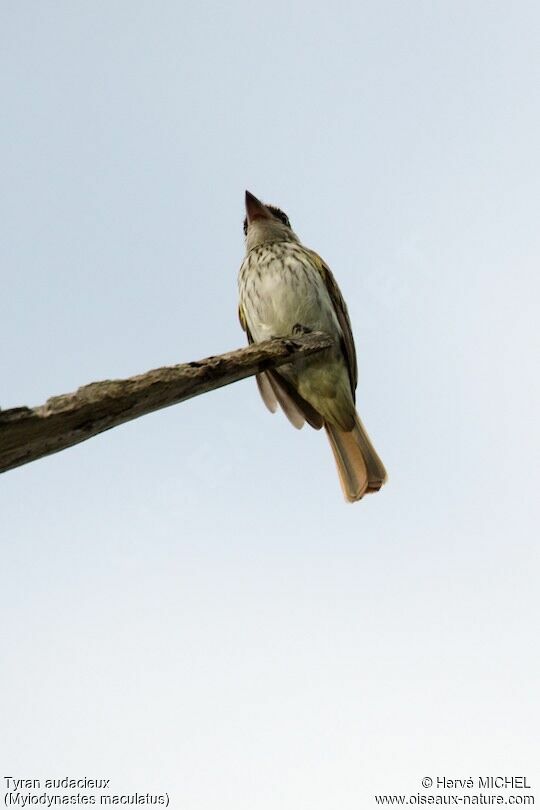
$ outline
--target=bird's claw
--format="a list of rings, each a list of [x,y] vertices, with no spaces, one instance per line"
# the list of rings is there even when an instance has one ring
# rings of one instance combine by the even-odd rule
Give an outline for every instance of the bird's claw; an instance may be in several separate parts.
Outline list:
[[[314,330],[300,323],[296,323],[292,328],[292,334],[296,336],[309,334]]]

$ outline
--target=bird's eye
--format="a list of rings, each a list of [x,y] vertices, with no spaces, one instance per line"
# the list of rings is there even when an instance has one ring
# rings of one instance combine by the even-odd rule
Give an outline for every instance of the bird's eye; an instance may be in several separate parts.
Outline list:
[[[291,227],[289,219],[285,213],[280,209],[276,207],[272,206],[267,206],[271,211],[274,217],[279,220],[288,227]]]
[[[288,227],[290,227],[290,222],[287,216],[284,212],[280,212],[280,216],[279,217],[284,224]]]

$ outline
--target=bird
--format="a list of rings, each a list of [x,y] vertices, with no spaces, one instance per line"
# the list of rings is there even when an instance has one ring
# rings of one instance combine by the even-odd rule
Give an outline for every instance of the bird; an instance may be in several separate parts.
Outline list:
[[[350,502],[359,501],[365,494],[377,492],[387,480],[387,473],[356,411],[355,398],[358,377],[356,351],[347,307],[330,268],[317,253],[303,245],[291,226],[288,216],[278,207],[263,203],[246,190],[244,230],[246,253],[238,274],[240,323],[250,343],[314,331],[325,332],[333,338],[333,346],[313,356],[293,359],[291,363],[257,374],[256,379],[260,394],[267,408],[274,413],[279,405],[294,427],[300,428],[306,423],[318,430],[324,427],[333,453],[345,499]]]

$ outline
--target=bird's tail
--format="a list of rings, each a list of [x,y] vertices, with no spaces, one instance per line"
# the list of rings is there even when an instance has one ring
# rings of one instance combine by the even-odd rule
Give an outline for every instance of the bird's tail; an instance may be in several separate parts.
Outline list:
[[[355,423],[352,431],[345,431],[328,422],[324,424],[335,459],[343,491],[346,499],[350,502],[360,500],[365,494],[378,491],[387,479],[386,471],[367,434],[357,414],[355,414]]]

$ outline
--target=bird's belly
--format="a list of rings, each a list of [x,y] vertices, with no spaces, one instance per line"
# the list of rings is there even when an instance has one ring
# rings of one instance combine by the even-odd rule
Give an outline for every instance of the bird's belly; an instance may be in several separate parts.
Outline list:
[[[268,267],[266,271],[251,277],[246,283],[245,310],[253,339],[258,341],[291,334],[296,326],[300,326],[312,330],[328,331],[332,334],[339,329],[328,293],[320,276],[316,270],[299,264],[285,267]]]
[[[335,339],[333,346],[311,357],[294,357],[291,362],[279,367],[279,375],[287,380],[298,392],[325,419],[349,429],[351,409],[354,409],[349,372],[341,347],[342,333],[332,301],[322,276],[311,263],[288,252],[277,253],[263,250],[254,258],[248,256],[241,269],[239,281],[241,309],[251,338],[256,342],[292,334],[297,326],[313,331],[324,331]]]

